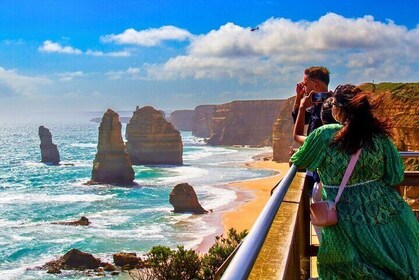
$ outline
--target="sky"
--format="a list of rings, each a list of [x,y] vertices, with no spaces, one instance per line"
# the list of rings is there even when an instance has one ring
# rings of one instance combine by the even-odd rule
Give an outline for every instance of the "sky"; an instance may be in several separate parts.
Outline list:
[[[105,111],[109,108],[119,111],[133,111],[136,107],[149,105],[162,110],[193,109],[198,105],[227,103],[236,100],[283,99],[291,97],[295,91],[295,84],[302,80],[304,68],[315,65],[327,66],[331,73],[330,90],[342,83],[383,82],[419,82],[419,1],[415,0],[361,0],[274,1],[182,0],[173,1],[155,0],[104,1],[100,0],[19,0],[0,0],[0,116],[17,116],[29,113]]]

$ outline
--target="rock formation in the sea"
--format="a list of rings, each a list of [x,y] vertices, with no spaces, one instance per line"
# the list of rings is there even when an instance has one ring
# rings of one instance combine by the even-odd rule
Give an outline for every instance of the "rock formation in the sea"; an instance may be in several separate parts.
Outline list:
[[[92,179],[88,184],[101,183],[105,183],[121,185],[132,185],[134,178],[134,171],[132,167],[130,157],[126,152],[121,132],[121,125],[118,114],[110,109],[109,108],[103,116],[99,129],[98,151],[93,162]]]
[[[79,220],[67,222],[53,222],[52,224],[68,225],[75,226],[88,226],[91,222],[84,216],[82,216]]]
[[[132,269],[138,267],[136,268],[143,266],[142,261],[140,257],[137,257],[136,253],[132,253],[121,252],[113,254],[114,265],[122,267],[125,269]]]
[[[100,259],[95,258],[92,254],[86,253],[81,251],[77,249],[72,249],[57,260],[51,261],[42,266],[42,269],[47,269],[52,271],[49,273],[61,273],[57,271],[64,270],[76,270],[95,269],[99,267],[101,263]]]
[[[137,108],[133,113],[133,115],[126,129],[126,140],[127,138],[126,148],[131,158],[132,164],[136,165],[147,164],[168,164],[181,165],[183,162],[183,146],[180,132],[174,128],[172,124],[166,121],[162,113],[150,106],[146,106],[141,108]]]
[[[198,201],[197,196],[192,186],[187,183],[182,183],[175,186],[170,194],[169,202],[174,206],[174,212],[179,213],[188,213],[203,214],[209,212],[203,208]]]
[[[268,146],[272,145],[272,128],[276,118],[284,100],[249,100],[247,101],[234,101],[229,103],[216,106],[212,119],[211,132],[211,136],[206,143],[209,145],[245,145]]]
[[[273,138],[272,142],[273,148],[273,161],[282,162],[288,162],[290,157],[289,153],[294,141],[293,138],[293,129],[294,125],[293,120],[291,114],[293,107],[295,97],[291,97],[284,101],[279,112],[276,120],[273,126]],[[298,148],[297,144],[294,148]]]
[[[193,121],[193,117],[195,112],[194,110],[176,110],[172,112],[168,121],[178,130],[181,131],[192,131],[194,127]]]
[[[41,152],[41,162],[53,164],[59,164],[60,160],[60,156],[57,147],[57,145],[53,144],[52,140],[52,136],[48,128],[43,127],[45,126],[40,126],[39,129],[39,135],[41,142],[40,146]]]
[[[208,138],[211,136],[211,127],[212,119],[216,106],[217,105],[199,105],[194,109],[193,122],[193,126],[192,134],[197,137]]]

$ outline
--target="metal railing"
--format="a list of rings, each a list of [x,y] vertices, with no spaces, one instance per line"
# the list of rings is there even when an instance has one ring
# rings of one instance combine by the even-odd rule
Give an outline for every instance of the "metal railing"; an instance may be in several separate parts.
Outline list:
[[[297,172],[298,168],[293,164],[284,177],[278,184],[277,189],[270,198],[248,234],[231,262],[227,268],[221,279],[226,280],[236,280],[247,279],[263,244],[278,210]]]
[[[419,157],[419,152],[403,151],[404,152],[399,152],[400,156],[403,158],[415,157]]]

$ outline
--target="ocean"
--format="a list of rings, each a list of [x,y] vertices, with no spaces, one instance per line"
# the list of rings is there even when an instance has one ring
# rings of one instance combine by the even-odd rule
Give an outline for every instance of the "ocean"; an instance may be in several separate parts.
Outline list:
[[[203,139],[192,136],[191,132],[181,132],[184,145],[183,158],[184,166],[134,166],[135,180],[140,186],[131,188],[106,185],[87,186],[83,184],[91,178],[92,163],[97,151],[98,131],[99,124],[87,121],[56,122],[52,121],[40,123],[35,121],[22,123],[0,123],[0,279],[82,279],[86,276],[72,272],[66,272],[59,276],[47,274],[44,270],[31,269],[61,256],[71,249],[76,248],[100,258],[104,261],[111,261],[113,252],[129,252],[144,253],[156,245],[163,245],[174,248],[178,245],[183,245],[188,248],[194,248],[207,236],[217,231],[216,226],[206,222],[203,215],[175,214],[169,200],[169,194],[176,184],[186,182],[194,187],[201,205],[216,212],[235,202],[236,192],[225,184],[229,182],[257,178],[271,175],[272,171],[245,168],[244,162],[250,161],[252,156],[271,151],[271,148],[217,147],[206,146]],[[51,166],[41,163],[38,128],[41,124],[47,127],[52,134],[54,144],[58,146],[61,158],[61,166]],[[52,224],[54,222],[78,220],[82,216],[86,216],[91,222],[90,226],[80,227]],[[120,279],[124,276],[116,276],[111,279]],[[126,125],[123,125],[124,136]]]

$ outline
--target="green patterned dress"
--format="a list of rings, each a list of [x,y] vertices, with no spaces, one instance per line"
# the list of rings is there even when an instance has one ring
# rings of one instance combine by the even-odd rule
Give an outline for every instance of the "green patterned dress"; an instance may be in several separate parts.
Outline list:
[[[338,212],[338,225],[322,228],[322,240],[318,254],[318,267],[319,279],[419,279],[419,224],[410,208],[391,186],[396,185],[403,180],[404,166],[394,145],[387,137],[375,137],[372,149],[364,148],[348,183],[337,206]],[[324,125],[312,132],[296,153],[292,156],[291,161],[299,167],[305,167],[312,171],[317,169],[324,187],[322,192],[323,200],[335,198],[344,173],[351,156],[341,152],[336,148],[329,145],[335,133],[342,127],[338,124]]]

